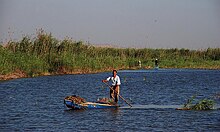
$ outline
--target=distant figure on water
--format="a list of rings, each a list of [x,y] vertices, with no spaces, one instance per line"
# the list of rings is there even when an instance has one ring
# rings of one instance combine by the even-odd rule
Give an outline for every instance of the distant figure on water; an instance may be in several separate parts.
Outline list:
[[[102,82],[106,82],[111,81],[112,82],[112,86],[111,86],[113,90],[110,89],[110,98],[112,99],[113,98],[116,104],[117,103],[119,99],[119,95],[118,97],[120,91],[120,87],[121,83],[120,78],[117,74],[117,70],[113,70],[112,75],[113,73],[112,77],[108,77],[106,80],[102,80]]]
[[[158,69],[159,67],[159,63],[157,57],[155,60],[155,68]]]
[[[139,59],[138,63],[140,69],[141,67],[141,61]]]

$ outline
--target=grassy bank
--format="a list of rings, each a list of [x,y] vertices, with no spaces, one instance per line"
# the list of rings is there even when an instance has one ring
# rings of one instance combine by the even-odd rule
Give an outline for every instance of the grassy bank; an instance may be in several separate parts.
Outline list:
[[[113,69],[131,69],[138,68],[138,61],[140,60],[142,63],[142,68],[154,68],[154,61],[157,57],[159,60],[159,64],[160,68],[195,68],[216,69],[220,69],[220,48],[201,50],[177,49],[150,49],[118,48],[96,47],[91,45],[85,44],[81,41],[75,41],[71,39],[58,40],[52,36],[52,34],[45,33],[44,31],[40,30],[37,34],[35,38],[31,38],[28,36],[23,37],[21,41],[10,41],[3,46],[1,43],[0,48],[0,75],[2,76],[20,72],[21,73],[26,76],[29,77],[47,74],[60,74],[83,73],[91,73],[103,71],[109,71]]]

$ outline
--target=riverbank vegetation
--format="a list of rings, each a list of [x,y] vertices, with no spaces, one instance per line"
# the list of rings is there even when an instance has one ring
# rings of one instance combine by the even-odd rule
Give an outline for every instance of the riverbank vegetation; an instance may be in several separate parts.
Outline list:
[[[159,59],[159,64],[160,68],[195,68],[216,69],[220,69],[220,48],[209,48],[204,50],[174,49],[152,49],[144,48],[146,49],[124,48],[99,47],[88,44],[86,44],[82,41],[75,41],[69,38],[65,38],[64,40],[59,40],[53,37],[51,33],[47,33],[42,30],[39,30],[34,38],[28,36],[24,36],[20,41],[10,41],[5,44],[0,44],[0,75],[2,76],[18,72],[20,72],[26,76],[29,77],[47,74],[61,74],[84,73],[91,73],[103,71],[109,71],[114,68],[119,69],[133,69],[140,68],[138,62],[141,61],[141,68],[154,68],[154,61],[156,58]]]

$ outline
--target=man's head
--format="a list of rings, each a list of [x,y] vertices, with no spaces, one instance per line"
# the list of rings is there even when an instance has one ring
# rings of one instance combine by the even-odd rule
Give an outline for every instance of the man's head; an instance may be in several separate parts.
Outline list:
[[[117,70],[114,69],[112,73],[113,73],[113,77],[115,77],[117,73]]]

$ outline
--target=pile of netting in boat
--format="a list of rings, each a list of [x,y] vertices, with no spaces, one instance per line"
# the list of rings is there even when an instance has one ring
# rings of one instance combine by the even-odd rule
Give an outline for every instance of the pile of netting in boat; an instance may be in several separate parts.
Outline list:
[[[113,99],[109,98],[98,98],[97,101],[97,103],[110,104],[114,104],[115,103]]]
[[[77,104],[85,103],[87,101],[85,99],[79,96],[75,95],[73,95],[65,97],[65,100],[69,100],[76,104]]]

